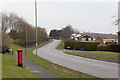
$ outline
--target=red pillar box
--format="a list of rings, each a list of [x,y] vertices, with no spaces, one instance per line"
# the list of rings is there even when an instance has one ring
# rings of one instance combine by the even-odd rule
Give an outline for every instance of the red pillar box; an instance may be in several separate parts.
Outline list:
[[[23,50],[21,49],[19,49],[17,50],[18,54],[18,65],[19,67],[23,67],[23,65],[22,54]]]

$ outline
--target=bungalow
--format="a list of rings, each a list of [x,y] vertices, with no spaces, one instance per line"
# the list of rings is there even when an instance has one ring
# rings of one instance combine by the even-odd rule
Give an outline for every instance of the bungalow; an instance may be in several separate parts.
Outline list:
[[[94,38],[88,35],[85,35],[81,36],[81,34],[72,34],[71,39],[76,41],[85,42],[94,42]]]
[[[81,42],[94,42],[94,37],[92,37],[88,35],[83,35],[85,36],[81,36]]]
[[[71,37],[71,39],[76,41],[77,40],[76,35],[78,34],[72,34]]]
[[[101,37],[97,37],[95,41],[96,42],[100,42],[101,46],[102,45],[106,44],[106,42],[117,42],[117,39],[102,39]]]
[[[72,34],[71,39],[75,41],[84,42],[100,42],[101,46],[102,45],[106,44],[106,42],[118,42],[118,37],[117,39],[116,35],[107,34],[103,34],[99,35],[100,34],[95,35],[81,34]],[[120,31],[118,34],[119,40],[119,45],[120,43]]]
[[[104,40],[100,37],[97,37],[95,41],[96,42],[100,42],[100,45],[103,45],[104,44]]]

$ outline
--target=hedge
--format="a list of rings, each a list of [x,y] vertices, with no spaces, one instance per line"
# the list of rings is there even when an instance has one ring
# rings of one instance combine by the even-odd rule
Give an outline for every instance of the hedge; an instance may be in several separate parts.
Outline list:
[[[98,42],[86,42],[85,50],[90,51],[96,51],[97,47],[100,43]]]
[[[84,48],[84,50],[90,51],[94,51],[98,48],[96,47],[101,43],[97,42],[81,42],[69,41],[65,41],[65,43],[64,48],[67,49],[69,48],[67,47],[71,47],[68,49],[75,50],[73,49],[77,50],[81,50],[79,49]]]
[[[113,45],[118,43],[116,42],[106,42],[107,45],[112,45],[113,43]]]
[[[107,51],[116,52],[120,52],[120,45],[112,44],[110,45],[99,45],[97,48],[98,51]]]
[[[98,45],[97,47],[97,51],[108,51],[108,46],[106,45]]]
[[[110,45],[110,47],[109,51],[116,52],[120,52],[120,45],[112,45],[114,44]]]

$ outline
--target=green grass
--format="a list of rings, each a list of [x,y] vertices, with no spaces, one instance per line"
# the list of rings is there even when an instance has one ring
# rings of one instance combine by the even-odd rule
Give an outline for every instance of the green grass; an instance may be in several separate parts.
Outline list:
[[[102,51],[80,51],[83,52],[89,53],[98,54],[110,56],[118,57],[118,56],[120,53],[114,52]]]
[[[68,54],[79,56],[89,58],[100,60],[106,61],[119,63],[120,61],[120,59],[115,58],[105,57],[101,56],[93,55],[84,54],[76,52],[65,52]],[[110,56],[113,56],[118,57],[118,55],[119,53],[114,52],[100,51],[80,51],[83,52],[89,53],[98,54]]]
[[[61,49],[64,43],[63,39],[58,46],[57,45],[56,49]]]
[[[37,76],[30,72],[26,69],[24,67],[22,68],[17,66],[18,63],[17,62],[16,56],[14,55],[2,54],[2,78],[39,78]],[[19,49],[23,49],[23,47],[13,44],[13,46],[12,44],[10,48],[14,49],[14,53],[16,53],[16,50]]]
[[[83,80],[100,80],[102,80],[98,78],[84,73],[80,72],[70,69],[67,68],[53,63],[46,60],[40,57],[38,57],[38,64],[36,61],[36,56],[32,53],[35,48],[31,48],[33,49],[28,49],[27,52],[27,54],[25,55],[28,59],[32,61],[38,65],[54,73],[64,78],[85,78],[87,78]],[[47,42],[47,43],[40,46],[39,47],[39,48],[49,43],[51,42]],[[82,80],[84,79],[80,79]]]
[[[24,48],[18,45],[14,44],[13,43],[10,47],[10,49],[15,49],[13,50],[15,55],[16,51],[17,53],[17,49],[24,49]],[[9,53],[12,54],[12,51]]]
[[[0,52],[0,80],[2,79],[2,65],[1,67],[2,63],[2,54]]]

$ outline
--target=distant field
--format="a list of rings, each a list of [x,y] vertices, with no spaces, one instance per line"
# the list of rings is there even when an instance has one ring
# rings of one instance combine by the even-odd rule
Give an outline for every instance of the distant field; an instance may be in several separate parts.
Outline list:
[[[87,58],[90,58],[100,60],[112,62],[120,63],[120,57],[119,59],[117,58],[106,57],[94,55],[83,54],[86,53],[90,53],[102,55],[109,56],[118,57],[120,53],[114,52],[100,51],[80,51],[85,53],[75,52],[66,52],[67,54],[79,56]]]
[[[17,62],[16,56],[14,55],[2,54],[2,78],[39,78],[37,76],[30,72],[26,69],[23,67],[23,68],[16,66],[18,65]],[[11,46],[12,50],[13,48],[15,53],[17,49],[23,49],[23,48],[14,44],[14,45]],[[32,80],[37,80],[35,79],[34,79]]]

